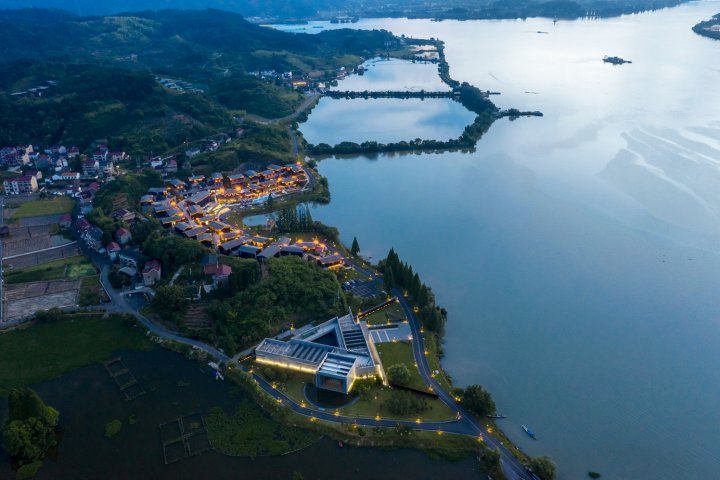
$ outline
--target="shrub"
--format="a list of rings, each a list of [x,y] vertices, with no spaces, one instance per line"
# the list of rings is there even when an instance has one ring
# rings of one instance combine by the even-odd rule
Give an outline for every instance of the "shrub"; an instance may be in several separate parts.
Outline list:
[[[122,422],[116,419],[107,423],[105,429],[105,437],[110,438],[118,434],[122,429]]]

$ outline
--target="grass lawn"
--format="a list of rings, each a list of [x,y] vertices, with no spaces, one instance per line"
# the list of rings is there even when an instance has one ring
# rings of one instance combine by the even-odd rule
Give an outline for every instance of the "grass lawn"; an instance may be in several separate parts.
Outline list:
[[[405,415],[401,415],[390,412],[385,406],[385,403],[389,398],[392,393],[392,389],[385,387],[377,387],[373,395],[370,400],[361,399],[352,405],[341,408],[339,412],[344,415],[374,418],[378,416],[383,419],[410,420],[432,421],[451,420],[455,418],[452,410],[440,400],[429,397],[426,398],[428,409],[420,413],[416,413]]]
[[[399,317],[406,321],[406,317],[404,313],[400,304],[396,303],[393,303],[382,309],[367,316],[361,319],[365,321],[370,325],[379,325],[388,323],[388,315]]]
[[[31,282],[55,280],[66,278],[78,278],[97,274],[97,270],[87,258],[83,256],[75,256],[54,261],[18,270],[5,270],[5,281],[9,284],[26,283]]]
[[[411,382],[406,386],[420,390],[428,390],[422,378],[416,365],[412,349],[411,342],[390,342],[388,343],[375,344],[383,365],[386,370],[393,365],[398,364],[405,364],[408,368],[411,374]]]
[[[59,322],[35,325],[25,329],[13,331],[0,335],[0,395],[6,395],[9,389],[21,387],[59,377],[69,371],[106,360],[114,351],[130,349],[149,350],[154,346],[145,336],[142,329],[123,325],[120,320],[111,317],[104,319],[100,315],[86,316],[67,316]]]
[[[73,198],[66,196],[56,196],[51,199],[36,200],[24,203],[13,213],[12,219],[17,219],[36,216],[58,214],[71,213],[75,203]]]

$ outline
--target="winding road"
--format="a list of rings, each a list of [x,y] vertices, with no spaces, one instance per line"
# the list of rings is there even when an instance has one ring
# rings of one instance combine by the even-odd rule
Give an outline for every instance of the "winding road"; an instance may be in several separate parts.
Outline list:
[[[491,448],[500,452],[502,471],[509,480],[538,480],[536,476],[526,470],[520,461],[510,453],[508,449],[489,433],[484,425],[467,411],[433,378],[425,354],[424,340],[420,328],[420,323],[401,291],[396,289],[393,293],[398,297],[403,310],[409,321],[413,337],[413,353],[421,375],[426,383],[458,416],[458,420],[440,421],[421,421],[381,419],[340,415],[318,407],[301,405],[281,392],[255,373],[250,373],[260,387],[272,397],[296,413],[309,417],[335,423],[347,423],[361,426],[393,428],[400,425],[416,430],[433,431],[466,435],[481,438]],[[129,303],[123,293],[115,290],[109,283],[110,262],[100,255],[87,251],[85,253],[97,264],[101,271],[101,282],[112,302],[107,310],[131,314],[153,334],[161,338],[188,345],[201,350],[223,362],[233,364],[245,371],[249,371],[235,359],[205,343],[178,335],[156,324],[141,314]]]
[[[482,436],[486,444],[500,453],[502,469],[508,479],[522,479],[533,480],[538,478],[526,470],[522,463],[499,441],[488,432],[486,427],[475,417],[463,408],[432,376],[425,353],[424,339],[420,330],[420,323],[407,301],[400,290],[395,289],[393,293],[399,300],[405,314],[409,320],[413,337],[412,343],[414,356],[420,372],[424,380],[440,398],[444,402],[452,409],[460,414],[462,423],[471,427],[471,435]]]

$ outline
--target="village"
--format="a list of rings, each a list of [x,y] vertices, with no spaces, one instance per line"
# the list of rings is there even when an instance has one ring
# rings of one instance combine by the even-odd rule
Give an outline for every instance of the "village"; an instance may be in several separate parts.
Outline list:
[[[165,186],[152,188],[140,200],[142,214],[155,218],[165,227],[181,237],[193,240],[224,255],[261,260],[290,255],[304,258],[324,268],[338,268],[344,266],[344,257],[316,239],[309,241],[298,240],[294,242],[288,237],[268,238],[240,228],[227,222],[225,217],[235,209],[242,209],[265,204],[273,199],[301,192],[309,183],[309,174],[298,163],[283,166],[269,165],[267,170],[261,172],[247,171],[243,174],[225,176],[215,172],[208,178],[199,175],[191,177],[186,181],[175,179],[166,180]],[[139,248],[132,245],[132,236],[128,228],[120,227],[115,232],[113,241],[103,244],[104,232],[85,218],[78,218],[76,225],[82,239],[91,250],[108,256],[113,261],[118,261],[122,266],[119,272],[133,280],[140,271],[145,286],[152,286],[161,276],[161,266],[153,259],[143,262]],[[119,209],[112,213],[112,217],[129,225],[137,221],[142,221],[143,217],[127,209]],[[216,284],[227,279],[232,270],[228,265],[215,264],[211,273]]]

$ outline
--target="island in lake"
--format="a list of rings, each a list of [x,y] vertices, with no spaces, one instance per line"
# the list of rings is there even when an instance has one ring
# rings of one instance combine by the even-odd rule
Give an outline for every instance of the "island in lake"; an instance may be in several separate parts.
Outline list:
[[[720,13],[708,20],[700,22],[693,27],[693,29],[697,34],[705,36],[713,39],[720,40]]]

